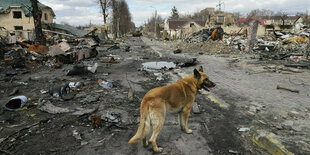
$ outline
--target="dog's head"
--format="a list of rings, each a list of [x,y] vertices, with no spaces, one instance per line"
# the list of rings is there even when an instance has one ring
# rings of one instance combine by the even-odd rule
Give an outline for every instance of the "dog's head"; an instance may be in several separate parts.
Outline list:
[[[197,88],[200,89],[202,89],[200,88],[207,90],[205,91],[209,91],[212,89],[209,89],[216,86],[216,84],[211,81],[210,81],[209,77],[205,74],[203,73],[203,69],[201,65],[199,68],[199,71],[195,69],[194,70],[194,79],[195,77],[198,81],[198,83]]]

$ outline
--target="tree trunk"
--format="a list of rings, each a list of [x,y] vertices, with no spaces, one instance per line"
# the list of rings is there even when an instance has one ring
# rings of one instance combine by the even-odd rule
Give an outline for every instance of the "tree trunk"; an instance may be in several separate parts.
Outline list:
[[[248,39],[246,47],[245,52],[253,52],[253,48],[256,41],[257,32],[258,28],[258,22],[259,21],[255,20],[251,22],[250,25],[248,33]]]
[[[36,0],[31,0],[32,6],[32,14],[34,22],[35,30],[35,43],[37,44],[46,45],[46,39],[44,35],[42,30],[42,26],[41,22],[42,14],[41,10],[38,6],[38,1]]]
[[[117,38],[118,30],[118,10],[117,10],[118,8],[116,0],[112,0],[112,8],[113,12],[112,19],[112,29],[114,37],[114,39]]]
[[[107,0],[99,0],[101,8],[102,8],[102,10],[104,21],[104,27],[105,35],[106,39],[110,39],[108,37],[107,22],[106,20],[107,16],[106,12],[107,8]]]

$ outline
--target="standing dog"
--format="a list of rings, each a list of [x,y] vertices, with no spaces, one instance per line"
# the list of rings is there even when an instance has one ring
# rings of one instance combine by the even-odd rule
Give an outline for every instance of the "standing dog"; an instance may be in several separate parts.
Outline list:
[[[145,95],[141,103],[140,112],[141,117],[139,126],[136,134],[130,139],[129,144],[135,143],[142,140],[144,146],[148,145],[146,138],[150,130],[150,126],[152,125],[153,129],[152,135],[149,141],[152,145],[154,152],[161,152],[164,150],[156,145],[156,139],[160,131],[163,127],[165,119],[166,112],[177,112],[179,117],[179,122],[181,127],[187,134],[192,133],[192,130],[188,128],[188,120],[191,108],[193,104],[198,91],[198,90],[202,88],[210,92],[210,88],[216,85],[211,81],[209,79],[207,75],[203,73],[203,69],[201,65],[198,72],[195,68],[193,74],[180,80],[173,84],[152,89]]]

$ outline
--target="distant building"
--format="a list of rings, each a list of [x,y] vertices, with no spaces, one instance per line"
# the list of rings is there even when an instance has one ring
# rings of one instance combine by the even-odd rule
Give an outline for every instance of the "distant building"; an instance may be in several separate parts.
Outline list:
[[[180,39],[187,35],[187,33],[190,33],[198,31],[204,27],[205,26],[205,22],[201,20],[189,19],[166,19],[164,25],[164,31],[166,31],[168,35],[167,37],[173,39]]]
[[[209,27],[214,26],[221,26],[225,25],[226,26],[233,25],[235,21],[234,20],[233,14],[231,13],[220,12],[216,12],[208,17],[206,21],[206,25],[211,26]]]

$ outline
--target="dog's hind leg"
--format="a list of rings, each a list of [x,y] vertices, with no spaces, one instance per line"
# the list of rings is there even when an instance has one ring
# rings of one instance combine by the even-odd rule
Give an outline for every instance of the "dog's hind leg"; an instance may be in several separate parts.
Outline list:
[[[154,110],[153,108],[150,114],[150,117],[153,128],[153,132],[151,137],[149,141],[152,145],[154,152],[162,152],[163,150],[163,149],[157,146],[156,141],[158,135],[163,127],[165,119],[165,115],[166,113],[165,108],[155,108]]]
[[[150,130],[150,119],[148,116],[145,121],[144,132],[143,133],[142,142],[144,147],[147,147],[148,145],[148,140],[147,142],[146,138]]]

